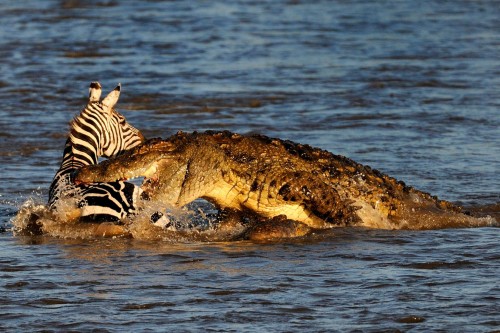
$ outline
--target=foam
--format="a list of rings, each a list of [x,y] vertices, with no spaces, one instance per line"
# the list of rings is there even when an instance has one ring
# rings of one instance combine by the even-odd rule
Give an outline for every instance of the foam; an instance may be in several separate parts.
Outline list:
[[[11,220],[14,235],[45,235],[55,237],[73,239],[92,239],[98,237],[130,237],[138,240],[149,241],[185,242],[229,241],[239,238],[247,228],[237,219],[229,223],[225,222],[223,228],[211,215],[214,209],[192,205],[193,209],[186,208],[161,207],[159,203],[148,202],[139,214],[124,220],[122,225],[118,225],[111,222],[95,223],[86,223],[78,222],[78,218],[76,203],[78,199],[59,200],[57,211],[51,210],[45,205],[40,203],[40,198],[30,198],[20,205],[18,213]],[[418,202],[418,205],[408,205],[409,208],[404,211],[400,220],[392,221],[385,219],[380,223],[375,223],[365,226],[378,229],[402,230],[424,230],[448,228],[494,227],[500,226],[496,218],[488,215],[480,217],[471,216],[456,212],[440,211],[438,215],[434,208]],[[151,215],[158,211],[165,211],[165,220],[169,223],[169,227],[154,225],[150,220]]]

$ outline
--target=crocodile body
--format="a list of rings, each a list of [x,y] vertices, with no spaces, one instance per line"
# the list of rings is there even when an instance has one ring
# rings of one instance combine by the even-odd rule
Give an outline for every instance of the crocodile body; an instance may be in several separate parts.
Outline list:
[[[251,212],[264,217],[271,218],[284,215],[287,219],[300,222],[312,228],[321,228],[356,225],[375,228],[394,229],[404,228],[423,229],[454,226],[454,221],[467,219],[458,206],[430,195],[369,167],[342,156],[310,146],[260,135],[241,135],[226,131],[209,131],[201,133],[178,133],[166,139],[152,139],[124,154],[97,165],[84,167],[75,178],[79,182],[102,182],[145,177],[142,188],[149,196],[151,200],[160,201],[176,206],[182,206],[198,198],[204,198],[220,208]]]

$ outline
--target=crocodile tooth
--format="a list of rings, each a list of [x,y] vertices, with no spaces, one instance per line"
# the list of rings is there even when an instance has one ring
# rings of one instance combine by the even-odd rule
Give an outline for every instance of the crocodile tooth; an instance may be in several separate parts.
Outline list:
[[[143,177],[144,176],[148,178],[153,178],[153,177],[157,172],[157,165],[158,164],[154,163],[143,173]]]

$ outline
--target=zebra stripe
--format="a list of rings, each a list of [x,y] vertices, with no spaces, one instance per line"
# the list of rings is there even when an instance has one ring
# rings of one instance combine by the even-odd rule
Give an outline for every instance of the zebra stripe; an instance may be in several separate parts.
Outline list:
[[[133,184],[124,182],[98,183],[87,185],[74,185],[72,181],[72,174],[84,165],[96,164],[99,157],[111,157],[142,143],[145,139],[141,132],[128,123],[124,117],[113,108],[119,98],[120,84],[100,102],[101,86],[98,82],[92,82],[89,89],[89,102],[81,112],[70,124],[70,134],[66,142],[60,168],[55,175],[50,188],[48,204],[50,208],[57,209],[57,205],[61,199],[78,196],[79,200],[78,205],[80,209],[82,218],[88,218],[93,220],[110,219],[120,220],[136,211],[137,202],[141,199],[142,190]]]

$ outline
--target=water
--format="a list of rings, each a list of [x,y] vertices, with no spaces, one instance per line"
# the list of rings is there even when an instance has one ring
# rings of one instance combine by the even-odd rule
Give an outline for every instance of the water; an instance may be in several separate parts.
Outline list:
[[[2,254],[0,258],[0,330],[7,331],[284,331],[443,331],[490,332],[500,329],[498,278],[500,257],[498,228],[449,229],[430,231],[393,231],[346,229],[327,231],[300,240],[263,244],[244,242],[220,243],[148,241],[125,239],[75,239],[12,236],[10,218],[28,198],[44,204],[51,180],[59,165],[70,119],[84,106],[89,81],[99,80],[107,92],[121,81],[123,89],[118,109],[148,137],[166,136],[180,130],[226,129],[242,133],[261,133],[317,146],[375,167],[420,189],[498,218],[500,198],[500,118],[498,114],[500,103],[500,8],[495,1],[320,1],[142,2],[69,1],[24,1],[1,3],[0,29],[0,159],[3,170],[0,191],[0,215]]]

